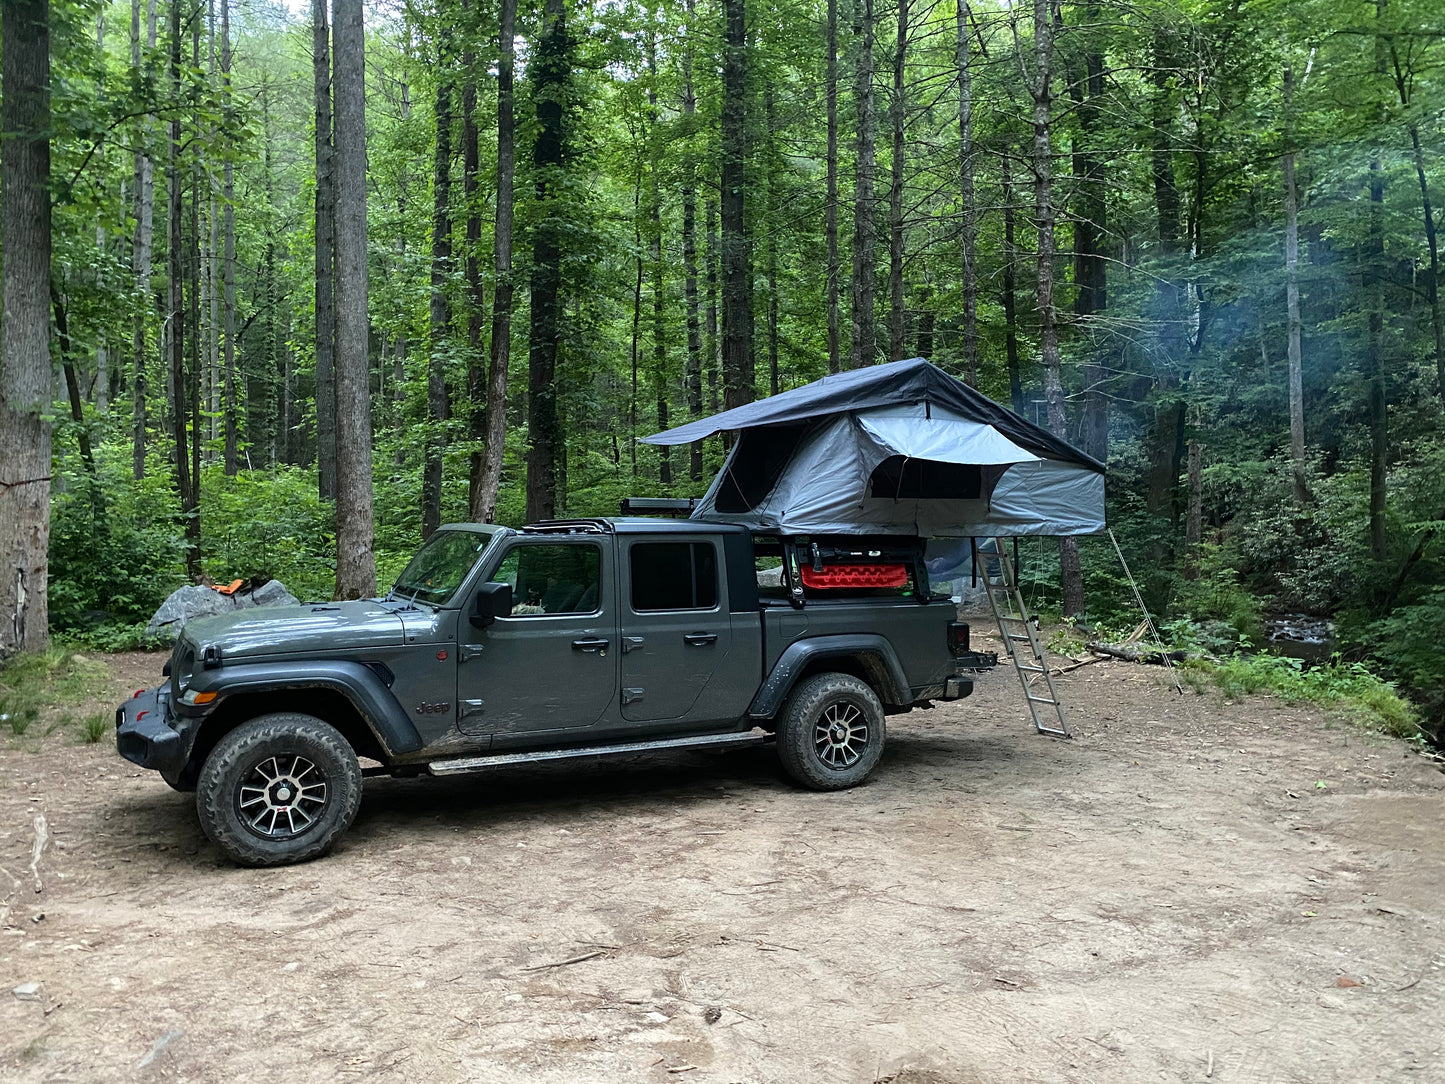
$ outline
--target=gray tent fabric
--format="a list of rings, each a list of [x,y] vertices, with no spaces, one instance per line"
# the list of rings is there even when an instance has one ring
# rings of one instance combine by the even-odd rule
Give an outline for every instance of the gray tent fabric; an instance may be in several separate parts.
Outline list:
[[[679,444],[732,428],[740,435],[717,478],[692,514],[697,520],[747,523],[759,529],[798,534],[894,534],[945,537],[997,535],[1084,535],[1104,530],[1104,468],[1101,464],[1002,407],[920,358],[828,377],[792,391],[646,438],[652,444]]]

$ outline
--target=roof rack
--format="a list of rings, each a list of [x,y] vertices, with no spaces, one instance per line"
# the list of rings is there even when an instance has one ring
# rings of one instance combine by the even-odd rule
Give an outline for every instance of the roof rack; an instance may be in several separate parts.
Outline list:
[[[520,530],[530,533],[578,533],[607,534],[613,532],[613,525],[606,519],[581,519],[542,520],[525,526]]]
[[[624,516],[640,515],[689,517],[697,505],[697,500],[693,498],[625,497],[620,502],[620,514]]]

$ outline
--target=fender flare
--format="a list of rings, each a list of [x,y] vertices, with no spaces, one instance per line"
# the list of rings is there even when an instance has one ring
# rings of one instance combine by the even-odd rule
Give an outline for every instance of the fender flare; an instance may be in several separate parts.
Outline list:
[[[887,704],[907,704],[913,699],[904,670],[890,642],[879,634],[840,634],[800,639],[786,648],[756,694],[747,714],[753,719],[771,719],[777,714],[801,673],[813,662],[831,658],[866,659],[879,679],[881,699]]]
[[[360,662],[322,660],[304,660],[295,662],[249,663],[223,666],[209,671],[196,671],[194,687],[219,692],[218,708],[235,695],[249,693],[272,693],[290,690],[322,689],[336,692],[347,699],[387,753],[393,755],[411,752],[423,747],[422,738],[398,701],[375,671]]]

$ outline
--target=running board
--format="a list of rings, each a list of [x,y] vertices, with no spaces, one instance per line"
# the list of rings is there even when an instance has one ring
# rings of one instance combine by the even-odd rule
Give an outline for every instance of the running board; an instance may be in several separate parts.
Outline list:
[[[692,748],[723,748],[761,744],[774,736],[755,729],[744,733],[711,734],[699,736],[517,753],[506,753],[435,761],[427,764],[427,771],[434,776],[463,774],[497,767],[568,759]]]

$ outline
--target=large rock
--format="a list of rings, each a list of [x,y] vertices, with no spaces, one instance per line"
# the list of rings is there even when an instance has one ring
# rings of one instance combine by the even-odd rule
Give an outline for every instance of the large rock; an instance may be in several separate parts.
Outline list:
[[[279,580],[272,580],[250,591],[238,591],[232,595],[224,595],[208,587],[198,586],[183,586],[172,593],[159,608],[146,627],[146,637],[173,644],[187,622],[199,618],[230,612],[236,609],[257,606],[267,607],[297,605],[299,601]]]
[[[215,615],[232,611],[236,607],[231,598],[222,595],[208,587],[187,585],[174,591],[162,604],[146,627],[146,635],[170,643],[175,641],[185,623],[196,618]]]

